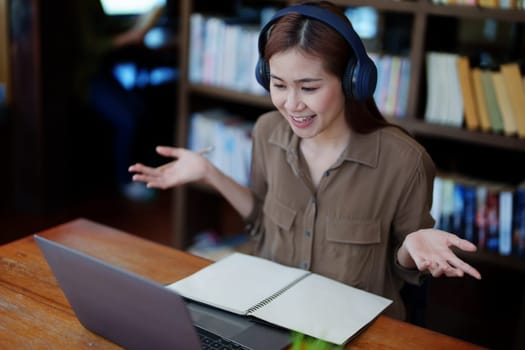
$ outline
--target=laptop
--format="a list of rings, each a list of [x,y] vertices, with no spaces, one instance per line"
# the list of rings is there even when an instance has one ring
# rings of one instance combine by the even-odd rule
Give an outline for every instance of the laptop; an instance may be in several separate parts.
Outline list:
[[[290,331],[262,323],[251,319],[187,300],[160,284],[40,236],[34,235],[35,239],[46,260],[80,323],[89,330],[127,349],[206,349],[209,342],[218,341],[225,345],[219,349],[247,349],[256,350],[281,349],[290,344]]]

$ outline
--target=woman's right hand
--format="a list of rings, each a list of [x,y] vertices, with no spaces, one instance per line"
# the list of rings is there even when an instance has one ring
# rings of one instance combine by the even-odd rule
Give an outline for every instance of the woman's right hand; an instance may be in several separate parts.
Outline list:
[[[178,148],[163,146],[158,146],[156,149],[157,153],[165,157],[174,158],[175,160],[155,168],[146,166],[140,163],[130,166],[128,170],[133,173],[133,180],[146,183],[147,187],[165,189],[185,184],[191,182],[204,180],[211,163],[204,157],[202,153],[193,152],[183,148]]]

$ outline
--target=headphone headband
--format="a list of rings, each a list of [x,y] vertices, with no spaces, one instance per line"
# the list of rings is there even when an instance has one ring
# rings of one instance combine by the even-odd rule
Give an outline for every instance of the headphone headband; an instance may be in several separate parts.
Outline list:
[[[264,51],[264,47],[266,43],[266,34],[278,19],[290,13],[296,13],[306,17],[318,20],[329,26],[341,35],[349,43],[357,57],[367,56],[364,46],[361,40],[353,29],[350,24],[346,22],[336,14],[321,7],[313,5],[295,5],[278,10],[269,22],[262,28],[258,43],[259,51],[262,57]]]

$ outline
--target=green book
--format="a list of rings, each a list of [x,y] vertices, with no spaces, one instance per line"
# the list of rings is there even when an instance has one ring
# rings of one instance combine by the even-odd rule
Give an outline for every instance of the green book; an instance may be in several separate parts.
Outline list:
[[[483,88],[483,92],[487,106],[487,110],[492,128],[493,132],[499,133],[503,132],[503,121],[501,113],[493,83],[492,72],[488,70],[483,70],[481,73],[481,79]]]

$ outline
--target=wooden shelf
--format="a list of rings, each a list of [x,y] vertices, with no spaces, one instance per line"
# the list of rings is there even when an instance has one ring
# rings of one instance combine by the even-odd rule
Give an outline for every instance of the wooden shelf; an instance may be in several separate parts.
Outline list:
[[[190,84],[189,87],[189,92],[199,94],[210,97],[221,99],[227,101],[235,102],[241,104],[249,105],[257,107],[268,108],[273,108],[273,105],[270,99],[269,95],[258,95],[232,90],[227,88],[211,86],[207,85],[199,84]]]
[[[448,151],[458,146],[462,149],[458,156],[451,154],[452,163],[461,163],[459,169],[474,172],[478,170],[478,160],[486,161],[484,157],[498,157],[503,154],[496,170],[509,179],[508,169],[512,169],[513,176],[525,178],[525,173],[518,164],[521,154],[525,154],[525,139],[521,139],[516,136],[508,136],[441,125],[426,123],[420,113],[425,102],[426,63],[426,50],[441,39],[428,34],[441,32],[442,28],[436,26],[436,22],[442,22],[440,17],[457,19],[480,20],[490,19],[503,22],[521,24],[516,26],[518,38],[524,36],[525,11],[487,8],[455,5],[435,5],[429,0],[400,1],[390,0],[331,0],[341,7],[371,6],[379,11],[380,16],[389,15],[407,18],[411,22],[407,27],[411,32],[408,50],[411,63],[410,78],[406,117],[402,119],[389,119],[406,129],[422,142],[426,142],[430,154],[434,150],[437,154],[445,149],[444,156],[448,157]],[[181,0],[180,5],[180,23],[179,34],[181,39],[179,63],[180,75],[176,128],[178,144],[186,145],[189,122],[189,117],[194,109],[225,104],[234,108],[261,109],[274,109],[269,96],[262,96],[231,90],[226,88],[190,83],[188,78],[189,58],[190,16],[194,10],[192,0]],[[222,199],[216,191],[201,183],[175,189],[173,242],[179,248],[186,248],[201,222],[202,216],[200,206],[219,204]],[[501,269],[513,276],[523,274],[525,270],[525,259],[513,256],[502,256],[495,252],[482,250],[475,253],[466,253],[457,251],[458,255],[473,266]],[[295,0],[256,2],[251,0],[249,5],[268,4],[278,7],[299,2]],[[217,212],[216,227],[221,229],[225,221],[231,221],[230,217],[220,218],[223,213]],[[525,343],[525,338],[516,331],[514,343],[521,349]],[[520,53],[524,50],[509,43],[509,47]],[[525,325],[525,317],[522,317],[517,329]],[[482,154],[477,154],[478,150],[490,151]],[[485,171],[484,164],[480,164],[481,172]],[[203,202],[194,198],[204,196]],[[469,158],[469,162],[463,162],[463,158]],[[506,169],[499,169],[500,164]],[[524,307],[521,314],[525,315]]]
[[[478,6],[458,5],[437,5],[428,0],[398,1],[388,0],[336,0],[331,1],[341,6],[369,6],[373,7],[379,11],[397,12],[401,12],[425,15],[445,16],[458,18],[491,19],[512,22],[525,22],[525,11],[495,8],[490,8]]]
[[[379,11],[398,12],[414,13],[419,11],[420,7],[420,1],[403,1],[381,0],[332,0],[333,3],[343,7],[353,7],[368,6],[373,7]]]
[[[420,5],[421,10],[430,15],[455,17],[460,18],[485,19],[489,18],[496,20],[512,22],[525,22],[525,11],[504,9],[495,8],[495,9],[477,6],[455,5],[434,5],[429,2],[420,2],[419,7]]]
[[[455,250],[458,256],[466,260],[470,264],[474,266],[481,263],[486,263],[506,269],[516,270],[516,272],[525,273],[525,258],[521,258],[516,256],[505,256],[501,255],[496,252],[486,251],[485,250],[474,253],[467,253]]]
[[[418,120],[391,119],[390,121],[403,127],[413,134],[428,137],[439,138],[445,140],[458,141],[466,143],[474,144],[507,150],[525,152],[525,139],[521,139],[516,136],[506,136],[498,134],[489,133],[478,131],[470,131],[465,129],[428,123]]]
[[[428,31],[437,29],[430,27],[434,24],[428,18],[437,16],[472,19],[492,19],[510,22],[525,23],[525,11],[499,9],[454,5],[436,5],[427,0],[402,1],[384,0],[333,0],[334,3],[342,7],[359,6],[371,6],[379,11],[413,15],[412,32],[410,43],[411,79],[407,113],[405,119],[391,119],[391,121],[400,125],[419,138],[445,143],[456,142],[498,150],[502,152],[525,152],[525,139],[521,139],[516,136],[507,136],[479,131],[474,131],[442,125],[426,123],[420,115],[420,102],[424,101],[425,67],[425,51],[428,46]],[[180,59],[181,80],[179,92],[179,108],[177,116],[178,142],[185,145],[187,138],[188,119],[193,107],[189,101],[199,99],[224,102],[241,106],[269,109],[274,108],[268,95],[257,95],[236,91],[221,87],[193,84],[188,81],[189,19],[192,12],[192,4],[190,0],[183,0],[181,4],[181,55]],[[186,229],[184,214],[185,195],[181,190],[175,206],[180,208],[175,216],[177,234],[192,235]],[[522,260],[515,261],[510,257],[481,253],[474,258],[495,263],[503,267],[507,267],[507,259],[510,268],[515,265],[522,269]],[[199,185],[191,187],[207,193],[214,192],[208,188]],[[279,1],[272,3],[283,6],[296,1]],[[186,237],[178,242],[187,241]]]

